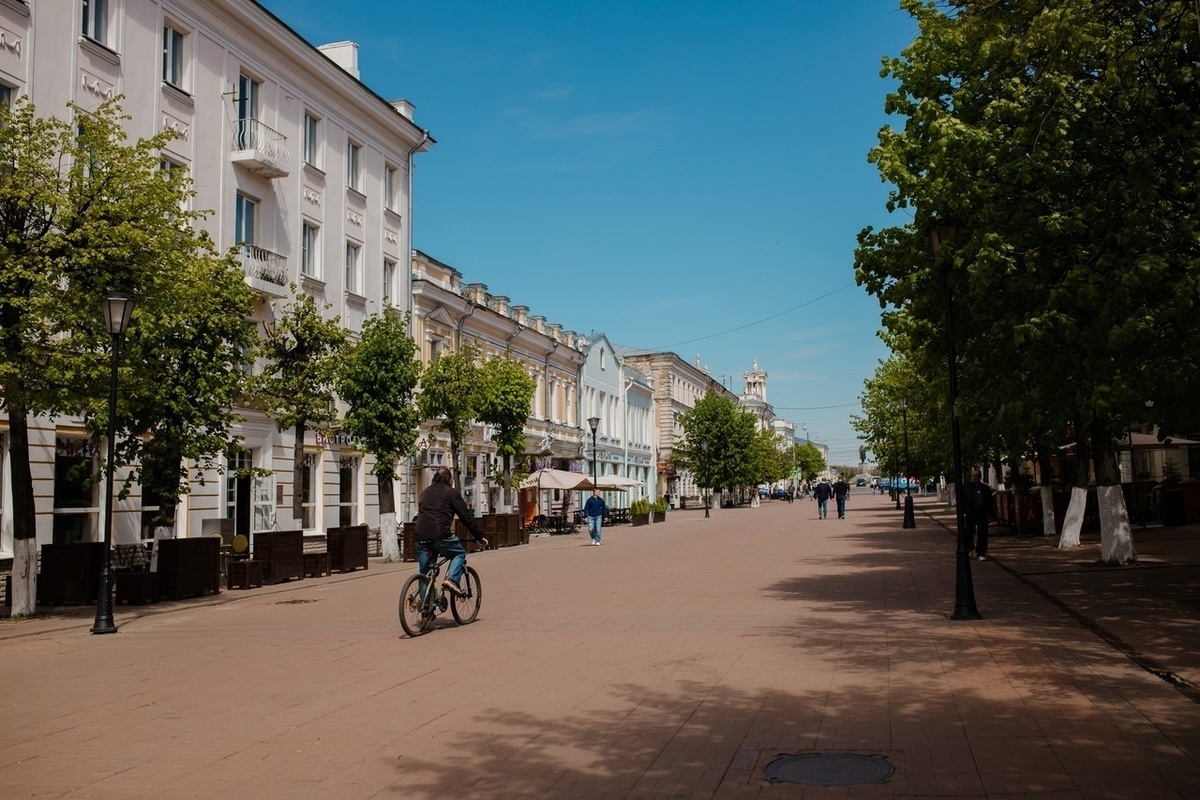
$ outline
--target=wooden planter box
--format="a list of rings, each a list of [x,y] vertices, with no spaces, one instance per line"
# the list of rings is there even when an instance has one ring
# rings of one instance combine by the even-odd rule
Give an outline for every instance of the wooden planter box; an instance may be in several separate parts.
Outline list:
[[[630,520],[633,527],[648,525],[650,521],[650,514],[630,514]]]
[[[368,569],[368,543],[369,527],[365,525],[334,527],[327,529],[327,550],[329,557],[329,570],[343,573],[358,569]]]
[[[158,550],[158,577],[160,596],[168,599],[220,593],[220,552],[221,540],[213,537],[161,539],[155,545]]]
[[[652,512],[651,518],[653,523],[662,523],[666,521],[666,512],[664,511],[662,512]]]
[[[44,544],[41,548],[41,567],[37,582],[37,604],[91,604],[96,602],[99,589],[99,577],[104,555],[103,542],[82,542],[76,543]]]
[[[292,579],[300,580],[304,578],[303,533],[299,530],[274,531],[254,533],[253,558],[262,563],[263,584],[273,584]]]
[[[115,603],[143,604],[156,603],[160,600],[158,573],[142,570],[137,571],[119,571],[114,573],[115,585]]]

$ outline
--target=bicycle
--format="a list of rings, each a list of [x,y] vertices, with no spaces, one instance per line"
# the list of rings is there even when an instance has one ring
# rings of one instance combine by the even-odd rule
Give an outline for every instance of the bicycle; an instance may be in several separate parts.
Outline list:
[[[460,582],[462,595],[447,590],[443,590],[438,579],[442,567],[451,560],[453,556],[441,556],[426,574],[417,573],[409,577],[404,583],[399,600],[399,617],[402,628],[411,637],[415,638],[429,631],[437,615],[449,609],[458,625],[465,625],[474,622],[478,615],[482,597],[481,584],[478,574],[471,566],[466,566]]]

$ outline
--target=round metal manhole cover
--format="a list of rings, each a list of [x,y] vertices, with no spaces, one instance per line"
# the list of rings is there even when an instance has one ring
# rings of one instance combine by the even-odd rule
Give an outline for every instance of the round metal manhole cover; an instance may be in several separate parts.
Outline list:
[[[886,783],[896,770],[885,756],[842,753],[810,753],[794,755],[782,755],[763,767],[770,782],[785,782],[819,786],[838,786]]]

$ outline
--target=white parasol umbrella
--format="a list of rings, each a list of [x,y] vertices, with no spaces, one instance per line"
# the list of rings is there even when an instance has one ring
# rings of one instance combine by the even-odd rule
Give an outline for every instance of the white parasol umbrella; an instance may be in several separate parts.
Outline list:
[[[591,481],[582,473],[553,469],[542,469],[530,474],[521,484],[522,488],[574,490],[582,489],[589,490],[593,488]]]
[[[627,491],[631,488],[641,486],[641,482],[627,477],[615,475],[606,475],[598,477],[595,483],[596,487],[603,490],[623,491]]]

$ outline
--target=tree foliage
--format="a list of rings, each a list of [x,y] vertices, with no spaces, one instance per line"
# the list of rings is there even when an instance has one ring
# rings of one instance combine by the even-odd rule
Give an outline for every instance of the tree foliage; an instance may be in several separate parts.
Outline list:
[[[360,340],[347,350],[337,385],[338,395],[350,406],[343,421],[344,429],[361,443],[364,450],[375,455],[374,475],[394,477],[395,464],[413,452],[421,419],[415,404],[416,388],[420,381],[421,366],[415,341],[408,332],[408,318],[389,311],[371,316],[365,321]]]
[[[684,431],[683,439],[675,443],[674,458],[691,472],[697,485],[708,489],[749,485],[755,476],[748,464],[757,434],[754,415],[742,409],[730,398],[708,391],[695,405],[679,418]]]
[[[436,356],[426,368],[421,383],[418,405],[421,418],[427,420],[438,420],[437,428],[450,436],[453,465],[457,480],[461,471],[460,458],[461,446],[469,431],[470,422],[479,415],[482,385],[479,346],[470,339],[461,343],[456,351],[444,351]]]
[[[291,288],[293,297],[287,305],[273,308],[273,322],[264,323],[264,336],[255,352],[263,368],[251,380],[252,391],[281,430],[294,429],[295,441],[293,460],[293,518],[302,519],[303,452],[306,430],[312,423],[330,423],[336,421],[335,387],[348,336],[337,317],[327,318],[311,295],[301,291],[293,284]]]
[[[495,426],[496,430],[494,438],[497,448],[497,453],[508,465],[513,458],[522,455],[525,451],[524,427],[531,412],[533,396],[536,389],[536,382],[529,376],[521,362],[505,356],[496,356],[484,362],[480,369],[480,392],[478,418],[483,423]],[[507,481],[510,488],[515,482],[515,476],[510,475]]]

